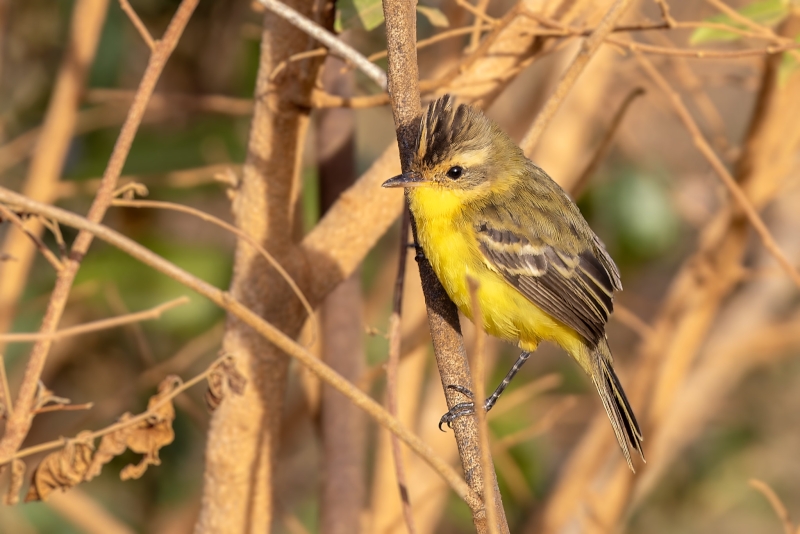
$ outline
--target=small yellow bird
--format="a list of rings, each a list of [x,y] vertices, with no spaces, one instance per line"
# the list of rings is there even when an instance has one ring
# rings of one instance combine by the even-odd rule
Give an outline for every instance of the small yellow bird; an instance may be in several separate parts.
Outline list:
[[[415,155],[410,171],[386,181],[383,187],[406,187],[420,246],[451,299],[466,317],[473,318],[468,278],[478,281],[477,297],[487,333],[517,344],[523,351],[500,385],[483,405],[488,412],[507,385],[541,341],[553,341],[573,357],[593,380],[629,467],[633,470],[630,446],[642,455],[642,433],[613,367],[604,327],[613,309],[613,293],[622,289],[618,268],[570,198],[546,173],[525,157],[521,149],[500,129],[476,109],[464,104],[457,106],[448,94],[431,103],[421,120]],[[449,425],[455,418],[474,412],[474,403],[468,402],[453,407],[440,421]]]

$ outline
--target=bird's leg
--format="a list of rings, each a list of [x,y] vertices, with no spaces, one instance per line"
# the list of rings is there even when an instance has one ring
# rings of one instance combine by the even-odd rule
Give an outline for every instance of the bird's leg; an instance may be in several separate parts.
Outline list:
[[[514,377],[527,360],[532,353],[527,351],[522,351],[515,362],[502,381],[497,387],[490,397],[487,398],[484,403],[484,407],[487,412],[494,406],[500,396],[504,391]]]
[[[532,352],[526,351],[522,351],[514,364],[492,394],[484,401],[483,406],[486,412],[490,411],[506,388],[514,377],[530,356]],[[442,424],[447,424],[450,428],[455,419],[464,415],[469,415],[474,413],[475,403],[472,401],[455,404],[440,420],[439,425],[440,431]],[[458,385],[448,385],[447,388],[452,389],[461,393],[470,398],[474,398],[474,394],[468,389]]]

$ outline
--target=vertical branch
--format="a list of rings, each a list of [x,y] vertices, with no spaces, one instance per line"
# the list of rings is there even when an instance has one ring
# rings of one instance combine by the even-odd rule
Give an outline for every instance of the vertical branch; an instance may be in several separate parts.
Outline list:
[[[398,376],[402,334],[401,330],[402,302],[407,254],[410,223],[410,211],[406,208],[403,212],[400,235],[400,242],[398,260],[398,270],[395,282],[392,313],[389,322],[389,356],[387,364],[387,374],[386,397],[387,409],[393,416],[398,417],[397,394],[397,380]],[[392,453],[394,458],[395,472],[400,495],[402,511],[409,534],[415,534],[416,530],[411,510],[409,489],[407,483],[406,472],[399,440],[395,435],[390,436]]]
[[[360,530],[366,478],[365,467],[366,430],[364,414],[348,399],[329,385],[323,383],[321,390],[321,419],[323,475],[320,502],[320,526],[322,534],[349,534]],[[358,269],[328,296],[322,307],[322,356],[325,361],[345,378],[355,383],[363,372],[365,360],[363,341],[363,316],[360,273]],[[317,124],[316,142],[318,157],[321,213],[325,213],[356,178],[354,137],[355,117],[354,110],[344,108],[321,110]],[[322,74],[323,86],[330,92],[348,97],[353,93],[354,80],[352,72],[343,72],[344,62],[335,56],[328,56]]]
[[[383,7],[386,21],[388,64],[388,86],[398,142],[402,171],[408,171],[413,158],[417,134],[417,122],[421,114],[419,95],[416,47],[416,17],[414,3],[407,0],[384,0]],[[460,402],[460,394],[446,386],[456,385],[469,389],[472,385],[456,307],[450,300],[426,259],[422,256],[418,262],[423,291],[426,303],[431,334],[440,375],[449,407]],[[461,417],[454,422],[453,427],[464,471],[471,488],[478,493],[483,493],[485,476],[495,478],[495,473],[484,473],[482,468],[477,424],[475,417]],[[509,532],[496,480],[492,480],[500,532]],[[474,523],[478,532],[483,533],[488,532],[486,509],[472,509]],[[412,219],[412,230],[416,239],[416,228]]]
[[[302,31],[271,12],[265,12],[263,22],[260,57],[255,90],[255,103],[242,179],[235,194],[232,208],[237,225],[265,246],[305,292],[309,278],[307,264],[316,272],[329,268],[322,259],[310,258],[306,265],[298,248],[297,201],[300,190],[300,167],[302,147],[309,120],[308,111],[293,104],[295,98],[308,99],[322,61],[319,57],[290,63],[275,78],[270,75],[292,55],[314,48],[317,44]],[[268,531],[273,520],[274,482],[282,408],[288,372],[288,359],[284,353],[234,316],[229,315],[222,349],[236,356],[249,384],[243,395],[230,398],[214,412],[209,427],[202,504],[195,532],[233,532]],[[296,297],[274,269],[267,264],[256,250],[240,240],[237,246],[230,292],[247,307],[292,338],[298,335],[306,318],[305,311]],[[305,2],[298,0],[286,4],[306,16],[332,23],[332,5],[324,0]]]

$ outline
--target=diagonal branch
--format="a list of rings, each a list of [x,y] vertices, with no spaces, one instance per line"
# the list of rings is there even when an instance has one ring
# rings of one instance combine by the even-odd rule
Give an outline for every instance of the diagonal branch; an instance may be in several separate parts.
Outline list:
[[[774,257],[796,285],[800,288],[800,275],[777,243],[751,202],[705,138],[689,112],[686,108],[679,94],[674,91],[667,81],[650,62],[639,52],[634,50],[634,55],[644,70],[667,96],[675,111],[692,137],[692,141],[720,178],[761,239],[764,246],[770,254]]]
[[[555,115],[566,96],[574,85],[588,63],[598,50],[603,42],[613,30],[616,22],[630,5],[633,0],[617,0],[589,37],[582,42],[580,50],[562,76],[555,90],[542,109],[529,131],[519,145],[526,154],[530,154],[547,126]]]
[[[386,89],[387,85],[386,75],[381,68],[371,62],[358,51],[338,38],[321,26],[290,7],[276,0],[257,0],[265,7],[314,38],[340,57],[351,62],[378,85],[382,89]]]
[[[16,343],[36,341],[43,339],[56,340],[78,335],[114,328],[120,326],[142,321],[158,319],[165,312],[189,302],[188,298],[184,296],[161,304],[148,310],[123,315],[91,322],[49,333],[22,333],[0,334],[0,343]]]
[[[480,508],[480,499],[454,470],[431,450],[430,446],[406,428],[375,401],[342,377],[313,354],[246,307],[229,293],[211,285],[187,272],[130,239],[105,226],[56,207],[36,202],[0,187],[0,201],[31,213],[43,214],[62,223],[87,232],[127,253],[134,258],[179,282],[210,300],[236,317],[287,354],[297,359],[313,373],[351,399],[353,403],[402,440],[444,478],[459,496],[471,507]],[[0,465],[11,460],[14,453],[0,454]]]

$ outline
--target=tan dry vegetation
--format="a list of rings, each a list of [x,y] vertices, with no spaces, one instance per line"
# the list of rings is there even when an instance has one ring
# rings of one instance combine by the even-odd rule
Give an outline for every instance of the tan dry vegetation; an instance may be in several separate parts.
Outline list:
[[[446,0],[423,4],[449,20],[449,28],[435,27],[407,1],[383,0],[386,21],[371,32],[349,19],[339,35],[330,32],[352,2],[148,2],[74,0],[67,12],[27,3],[0,2],[0,139],[0,466],[4,487],[2,532],[162,532],[415,533],[798,532],[797,388],[800,383],[798,319],[800,167],[800,13],[794,2],[755,2],[772,17],[755,17],[749,1]],[[489,339],[459,318],[425,260],[415,263],[400,194],[379,185],[408,164],[421,105],[446,92],[482,108],[576,199],[621,266],[625,286],[608,330],[617,366],[644,431],[648,463],[629,473],[603,412],[582,375],[558,352],[543,346],[487,418],[461,418],[447,434],[435,428],[440,415],[461,398],[441,385],[492,388],[505,372],[516,350]]]

